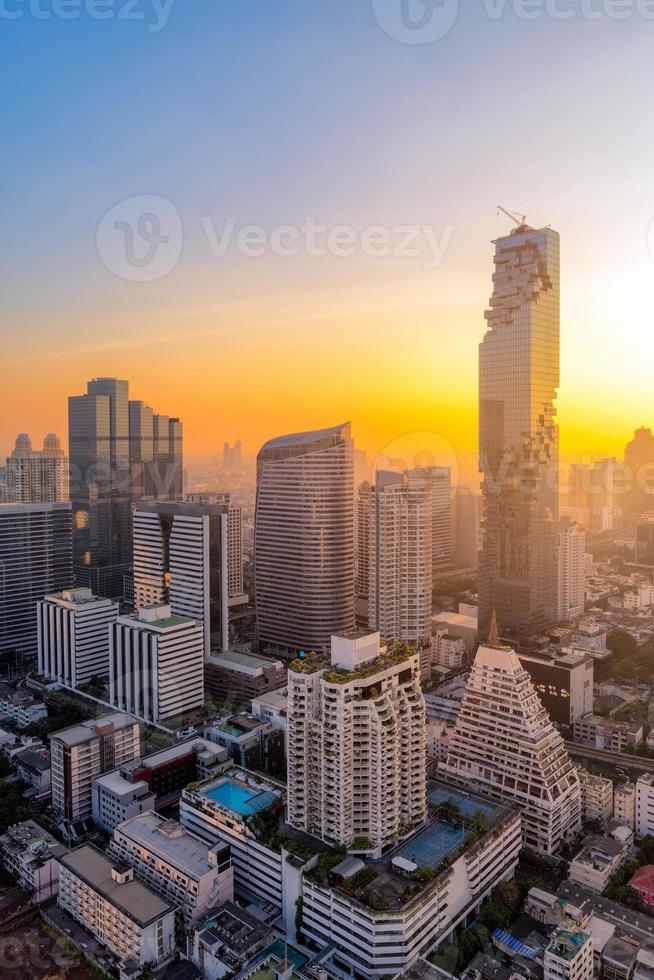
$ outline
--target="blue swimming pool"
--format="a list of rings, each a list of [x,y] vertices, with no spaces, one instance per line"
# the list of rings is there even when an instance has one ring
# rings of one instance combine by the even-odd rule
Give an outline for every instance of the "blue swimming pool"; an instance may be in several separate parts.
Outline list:
[[[438,821],[429,827],[420,835],[408,843],[405,847],[400,850],[399,855],[423,868],[435,868],[439,866],[444,858],[461,844],[467,835],[465,830],[445,821]]]
[[[277,794],[269,791],[257,791],[246,786],[231,780],[226,780],[213,787],[205,790],[204,795],[225,807],[242,816],[248,816],[268,807],[277,799]]]

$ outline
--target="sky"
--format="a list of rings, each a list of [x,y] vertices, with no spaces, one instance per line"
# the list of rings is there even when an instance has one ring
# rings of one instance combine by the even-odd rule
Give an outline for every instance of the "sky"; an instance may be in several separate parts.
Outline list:
[[[187,452],[211,452],[239,436],[250,453],[272,435],[352,421],[355,438],[373,457],[406,440],[475,468],[477,349],[491,290],[492,240],[512,227],[497,203],[560,231],[562,251],[562,377],[558,404],[563,454],[620,455],[634,428],[654,424],[653,365],[654,131],[652,124],[654,4],[639,0],[470,0],[464,1],[381,0],[15,0],[0,0],[2,221],[1,270],[0,452],[10,451],[16,432],[29,431],[37,444],[49,430],[66,437],[66,399],[95,375],[128,378],[132,396],[184,421]]]

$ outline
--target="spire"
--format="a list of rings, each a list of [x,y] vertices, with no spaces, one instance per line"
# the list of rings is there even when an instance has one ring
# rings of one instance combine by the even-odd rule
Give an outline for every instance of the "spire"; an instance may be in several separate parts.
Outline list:
[[[495,608],[493,608],[489,633],[487,642],[489,647],[500,647],[500,640],[497,619]]]

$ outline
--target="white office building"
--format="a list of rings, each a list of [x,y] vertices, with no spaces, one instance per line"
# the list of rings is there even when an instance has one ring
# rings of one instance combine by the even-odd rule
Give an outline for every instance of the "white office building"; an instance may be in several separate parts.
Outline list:
[[[137,615],[121,617],[112,625],[110,640],[110,662],[109,693],[110,703],[118,709],[127,711],[146,721],[158,724],[181,716],[202,706],[204,702],[204,643],[202,626],[191,619],[172,614],[171,607],[165,605],[140,609]]]
[[[158,605],[170,605],[173,615],[194,620],[203,628],[204,654],[207,658],[213,651],[226,651],[229,646],[229,612],[230,598],[242,597],[242,568],[239,575],[233,539],[241,526],[228,499],[209,503],[195,501],[159,502],[140,505],[133,515],[135,605],[137,609]],[[231,588],[238,590],[232,595]]]
[[[55,813],[72,825],[89,819],[92,814],[92,783],[95,778],[105,772],[140,757],[140,724],[135,718],[122,714],[111,714],[104,717],[83,723],[50,735],[51,763],[52,802]]]
[[[149,964],[156,968],[172,958],[175,951],[175,905],[165,900],[134,877],[134,872],[91,845],[83,845],[62,856],[60,863],[58,905],[112,951],[121,961],[135,960],[137,964]]]
[[[95,597],[90,589],[76,588],[48,595],[38,604],[38,670],[42,676],[73,689],[88,683],[95,677],[107,678],[109,674],[109,641],[110,625],[117,619],[119,611],[118,604],[108,599]]]
[[[585,549],[586,545],[586,533],[568,518],[564,517],[560,521],[558,549],[558,622],[574,621],[583,614],[585,606],[586,567]]]
[[[110,854],[134,869],[139,878],[160,895],[180,908],[187,923],[196,922],[199,916],[213,908],[233,900],[233,872],[229,845],[222,842],[209,846],[175,820],[167,819],[151,810],[133,817],[115,828],[109,847]]]
[[[511,648],[500,646],[495,635],[486,646],[479,646],[443,769],[449,779],[521,808],[524,845],[548,854],[556,852],[565,838],[581,827],[581,793],[579,777],[570,760],[562,738],[556,730],[540,701],[528,674]]]
[[[425,768],[426,764],[425,705],[421,690],[419,656],[403,647],[380,649],[379,633],[358,632],[332,638],[330,663],[318,658],[292,662],[288,676],[288,823],[319,838],[378,855],[391,842],[408,833],[425,820]]]

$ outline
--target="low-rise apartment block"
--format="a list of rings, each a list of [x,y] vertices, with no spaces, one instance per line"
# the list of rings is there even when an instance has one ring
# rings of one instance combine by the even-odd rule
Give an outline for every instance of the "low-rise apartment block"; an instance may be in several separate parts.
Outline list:
[[[160,895],[180,907],[187,923],[195,923],[200,915],[233,899],[233,872],[229,845],[220,842],[210,847],[177,822],[150,811],[133,817],[115,828],[109,848],[111,854],[134,869],[139,878]]]
[[[582,769],[579,770],[582,798],[582,810],[584,819],[599,821],[604,824],[613,817],[614,798],[613,783],[610,779],[592,774]]]
[[[590,934],[576,929],[570,929],[560,928],[554,933],[545,951],[544,958],[544,980],[592,980],[594,973],[593,941]]]
[[[32,900],[38,904],[56,896],[58,891],[59,867],[58,861],[67,850],[45,830],[33,821],[29,820],[22,823],[11,826],[0,839],[0,855],[3,865],[10,875],[15,875],[19,885],[32,895]]]
[[[47,707],[41,699],[27,696],[13,694],[6,696],[0,700],[0,718],[12,722],[19,728],[25,728],[34,723],[46,719],[48,715]]]
[[[596,891],[602,893],[606,888],[612,875],[616,872],[625,859],[625,849],[623,845],[611,837],[594,835],[585,839],[581,850],[573,859],[570,865],[569,879]]]
[[[635,830],[636,804],[636,787],[634,783],[627,782],[616,786],[614,790],[614,819],[625,825],[633,831]]]
[[[36,798],[48,797],[51,792],[51,762],[49,750],[42,748],[27,748],[13,754],[11,761],[19,778],[26,783]]]
[[[156,798],[145,781],[138,779],[132,782],[122,775],[119,769],[94,780],[92,786],[92,818],[95,825],[109,834],[121,823],[144,812],[155,810]]]
[[[190,783],[204,780],[220,772],[227,765],[231,765],[226,748],[210,743],[207,739],[198,737],[142,758],[138,757],[124,764],[119,768],[94,779],[92,787],[92,813],[94,823],[110,834],[124,820],[148,810],[173,804],[179,801],[183,789]]]
[[[176,906],[165,900],[134,877],[134,871],[90,845],[83,845],[61,857],[60,863],[58,904],[120,959],[121,963],[131,959],[142,965],[147,963],[156,968],[172,958],[175,950],[175,918]]]
[[[632,748],[643,742],[643,726],[636,723],[624,722],[597,716],[590,715],[574,721],[573,730],[573,741],[599,749],[623,754],[628,748]]]

